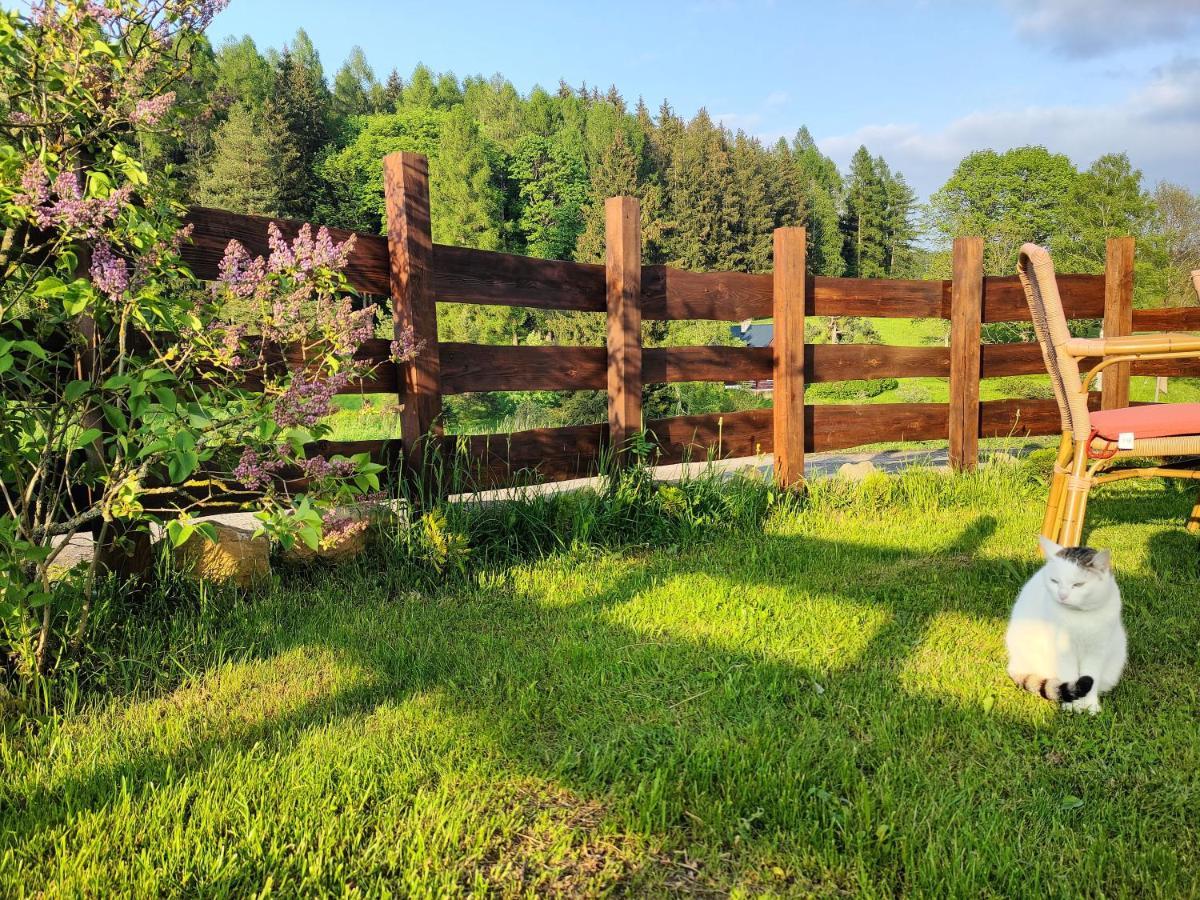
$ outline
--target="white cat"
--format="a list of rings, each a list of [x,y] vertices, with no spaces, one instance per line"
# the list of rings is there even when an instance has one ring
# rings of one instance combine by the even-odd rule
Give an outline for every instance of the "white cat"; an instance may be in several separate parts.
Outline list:
[[[1008,674],[1018,686],[1077,711],[1100,712],[1099,694],[1108,692],[1117,684],[1126,661],[1126,635],[1121,622],[1121,600],[1108,551],[1081,547],[1065,548],[1043,537],[1040,542],[1047,562],[1023,587],[1013,609],[1005,640],[1009,655]]]

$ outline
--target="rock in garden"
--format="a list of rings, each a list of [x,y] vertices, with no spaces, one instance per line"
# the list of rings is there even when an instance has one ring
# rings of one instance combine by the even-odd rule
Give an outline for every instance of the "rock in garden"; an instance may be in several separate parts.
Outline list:
[[[289,562],[306,563],[317,561],[329,563],[339,563],[347,561],[361,554],[367,548],[370,519],[368,513],[358,510],[339,510],[326,521],[323,535],[316,551],[300,540],[284,555]]]
[[[844,478],[854,481],[861,481],[874,474],[879,471],[875,465],[869,461],[863,461],[855,463],[846,463],[841,466],[838,471],[838,476]]]
[[[270,543],[266,537],[254,537],[252,531],[222,524],[215,524],[217,539],[212,543],[203,534],[195,533],[175,551],[176,564],[185,572],[198,579],[215,582],[232,582],[245,589],[270,574]]]

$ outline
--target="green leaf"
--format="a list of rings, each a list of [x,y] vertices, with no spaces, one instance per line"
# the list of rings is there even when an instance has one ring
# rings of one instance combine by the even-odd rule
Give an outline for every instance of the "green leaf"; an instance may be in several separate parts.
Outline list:
[[[218,535],[215,525],[210,522],[207,522],[195,525],[195,532],[204,536],[209,543],[216,543],[218,539]]]
[[[107,422],[115,429],[119,431],[125,431],[128,427],[128,422],[124,413],[116,407],[110,404],[102,402],[100,405],[104,416]]]
[[[28,354],[36,357],[42,360],[46,360],[48,356],[47,352],[37,343],[31,340],[21,340],[16,342],[15,346]]]
[[[176,520],[168,523],[166,527],[167,534],[172,546],[178,548],[183,544],[191,537],[195,530],[194,526],[180,520]]]
[[[317,528],[310,525],[299,529],[298,535],[311,550],[315,551],[319,548],[320,534]]]
[[[88,428],[79,434],[76,439],[72,442],[72,449],[86,448],[102,437],[102,431],[98,428]]]
[[[173,483],[183,483],[195,470],[199,461],[196,453],[192,450],[182,450],[173,454],[168,464],[169,475]]]
[[[1084,800],[1078,796],[1072,795],[1066,795],[1059,804],[1064,811],[1071,811],[1081,808],[1084,804]]]
[[[60,279],[54,276],[50,276],[39,281],[34,291],[34,296],[38,298],[42,298],[59,296],[66,291],[66,284]]]
[[[77,380],[69,383],[64,390],[64,397],[67,402],[72,404],[78,402],[92,386],[90,381]]]
[[[171,412],[175,411],[177,404],[177,399],[174,392],[168,388],[154,387],[153,393],[158,402],[166,409]]]
[[[13,366],[14,358],[9,354],[0,355],[0,375],[6,372]]]

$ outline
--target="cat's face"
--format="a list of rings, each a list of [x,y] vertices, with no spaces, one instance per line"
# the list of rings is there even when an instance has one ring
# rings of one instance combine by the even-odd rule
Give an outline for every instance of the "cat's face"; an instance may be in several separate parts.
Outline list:
[[[1111,596],[1110,584],[1113,577],[1110,551],[1081,547],[1064,548],[1045,538],[1041,538],[1042,549],[1047,559],[1042,575],[1048,594],[1057,602],[1065,607],[1083,611],[1096,609],[1106,604]]]

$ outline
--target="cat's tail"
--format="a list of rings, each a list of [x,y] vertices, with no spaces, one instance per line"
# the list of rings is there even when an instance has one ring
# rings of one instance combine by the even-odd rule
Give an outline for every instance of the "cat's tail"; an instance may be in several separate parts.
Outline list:
[[[1094,680],[1092,676],[1082,676],[1074,682],[1062,682],[1032,674],[1028,675],[1014,675],[1013,679],[1018,687],[1047,699],[1060,702],[1071,702],[1086,696],[1093,686]]]

